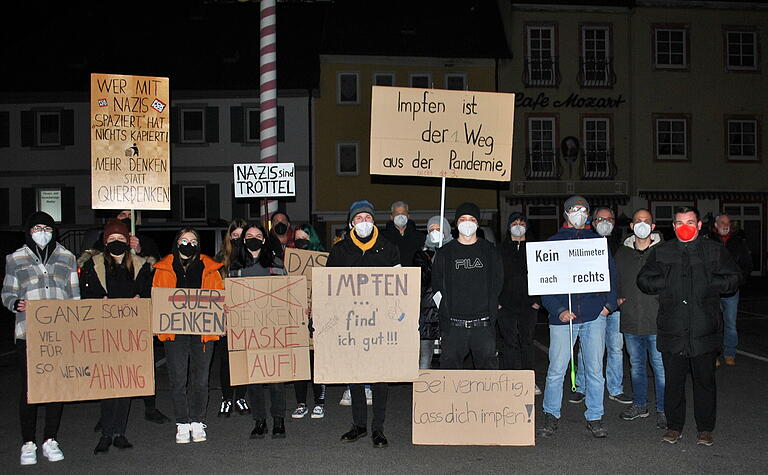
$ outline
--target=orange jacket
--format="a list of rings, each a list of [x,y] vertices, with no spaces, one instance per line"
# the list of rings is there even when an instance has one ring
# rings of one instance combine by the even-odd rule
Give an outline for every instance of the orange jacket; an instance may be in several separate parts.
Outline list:
[[[173,255],[169,254],[154,265],[155,270],[152,287],[175,288],[177,284],[176,272],[173,268]],[[218,270],[224,265],[205,255],[200,254],[200,259],[204,265],[201,288],[204,289],[224,289],[224,282]],[[159,334],[157,338],[161,341],[175,341],[175,334]],[[202,342],[213,341],[220,339],[218,335],[201,335]]]

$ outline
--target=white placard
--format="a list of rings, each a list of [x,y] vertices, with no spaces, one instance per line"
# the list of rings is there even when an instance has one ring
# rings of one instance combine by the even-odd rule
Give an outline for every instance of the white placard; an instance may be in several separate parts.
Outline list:
[[[290,197],[295,196],[295,172],[293,163],[252,163],[248,164],[234,164],[234,186],[236,198]]]
[[[526,254],[528,270],[528,295],[576,294],[581,293],[606,292],[610,291],[610,280],[607,241],[602,238],[556,241],[530,242],[526,244]]]

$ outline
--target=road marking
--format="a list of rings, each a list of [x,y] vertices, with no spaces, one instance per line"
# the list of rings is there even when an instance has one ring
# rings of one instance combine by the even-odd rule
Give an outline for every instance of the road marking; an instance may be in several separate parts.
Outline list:
[[[543,352],[548,354],[549,348],[536,340],[533,341],[534,346],[535,346]]]
[[[765,362],[768,362],[768,357],[765,357],[751,353],[741,350],[737,350],[737,354],[738,354]]]
[[[751,312],[747,311],[739,310],[738,313],[746,315],[753,317],[754,318],[750,318],[750,320],[755,320],[768,319],[768,315],[764,314]]]

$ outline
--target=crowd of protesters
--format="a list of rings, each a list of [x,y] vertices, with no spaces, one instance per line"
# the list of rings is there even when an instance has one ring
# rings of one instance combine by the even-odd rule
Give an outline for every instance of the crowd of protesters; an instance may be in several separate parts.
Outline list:
[[[592,208],[584,197],[572,196],[563,203],[563,225],[549,240],[607,239],[610,291],[579,294],[572,303],[567,295],[529,296],[526,253],[528,218],[518,211],[508,217],[503,239],[496,245],[482,236],[480,207],[471,202],[457,206],[452,222],[438,215],[428,219],[425,233],[418,230],[404,201],[393,202],[389,221],[381,230],[375,221],[375,206],[367,200],[354,201],[349,210],[346,231],[329,250],[328,267],[416,266],[421,268],[420,337],[419,369],[432,368],[435,345],[440,342],[440,369],[534,370],[534,332],[539,313],[547,315],[549,331],[548,366],[538,383],[543,383],[543,418],[537,433],[541,437],[555,437],[560,422],[564,383],[574,343],[578,343],[576,389],[566,398],[572,404],[585,404],[586,429],[597,439],[609,434],[603,420],[605,392],[608,400],[627,406],[619,418],[628,421],[649,417],[652,393],[656,426],[664,432],[660,440],[675,444],[682,436],[686,412],[685,379],[691,374],[698,445],[712,445],[716,418],[715,370],[723,353],[725,365],[734,366],[737,341],[735,319],[740,289],[750,272],[751,259],[743,237],[733,231],[728,215],[717,216],[713,229],[704,229],[697,209],[684,207],[674,210],[674,238],[664,242],[648,209],[635,210],[626,239],[619,240],[614,209]],[[29,300],[97,298],[148,298],[152,287],[223,289],[225,278],[285,275],[283,265],[285,248],[325,251],[320,239],[310,224],[294,225],[285,212],[273,213],[268,226],[235,218],[227,227],[220,251],[212,258],[201,253],[201,235],[191,226],[179,230],[171,244],[171,253],[162,258],[150,237],[130,234],[130,212],[124,211],[108,221],[79,259],[57,242],[57,225],[48,213],[34,212],[25,222],[25,245],[7,256],[1,303],[16,315],[15,332],[21,387],[19,406],[22,442],[20,464],[37,463],[37,441],[42,440],[42,454],[51,462],[65,458],[57,438],[63,403],[27,404],[26,311]],[[251,414],[255,422],[250,438],[264,438],[270,431],[264,391],[269,393],[272,438],[285,438],[286,395],[284,383],[231,386],[225,336],[158,334],[166,356],[177,444],[207,441],[208,380],[214,355],[219,354],[221,394],[218,417],[229,417],[232,411]],[[389,445],[384,430],[389,384],[373,381],[368,385],[350,384],[341,403],[352,406],[352,427],[340,437],[342,442],[353,442],[368,435],[368,406],[372,406],[371,438],[374,448]],[[101,400],[97,428],[101,434],[93,453],[106,454],[110,448],[131,449],[127,431],[130,397]],[[295,419],[325,417],[326,387],[309,381],[294,382],[297,406],[290,414]],[[144,398],[146,420],[160,424],[171,420],[156,409],[154,396]],[[623,388],[624,348],[629,356],[632,396]],[[39,407],[45,408],[43,439],[37,439],[36,422]],[[648,364],[653,374],[654,391],[648,389]],[[312,384],[313,404],[307,405],[308,386]]]

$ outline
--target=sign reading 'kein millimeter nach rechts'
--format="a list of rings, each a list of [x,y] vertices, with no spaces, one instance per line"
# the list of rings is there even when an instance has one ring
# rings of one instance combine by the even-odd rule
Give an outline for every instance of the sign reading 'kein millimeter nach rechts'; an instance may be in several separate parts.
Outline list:
[[[93,209],[125,209],[170,210],[170,102],[168,78],[103,74],[91,74],[90,132],[91,140],[91,188]]]
[[[370,168],[370,174],[421,176],[507,181],[511,180],[511,167],[514,111],[514,94],[373,86],[372,94]]]
[[[607,241],[603,238],[557,241],[529,242],[526,246],[526,253],[528,272],[528,291],[530,295],[572,294],[610,291],[610,282]]]
[[[234,164],[234,185],[236,198],[295,197],[295,172],[293,163],[252,163],[250,164]]]

